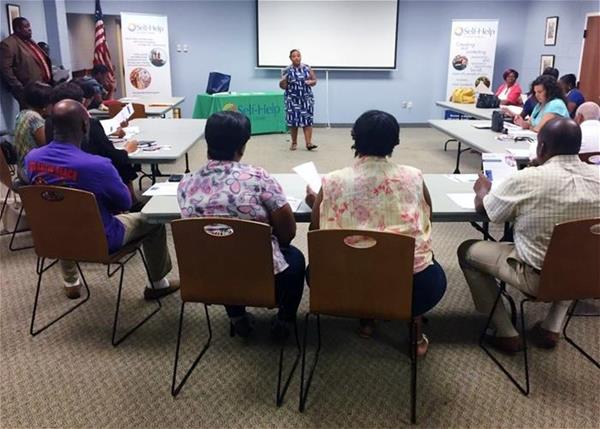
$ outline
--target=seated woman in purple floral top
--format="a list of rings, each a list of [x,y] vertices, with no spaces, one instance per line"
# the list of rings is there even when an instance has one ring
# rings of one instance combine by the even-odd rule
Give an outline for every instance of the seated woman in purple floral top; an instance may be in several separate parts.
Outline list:
[[[185,175],[178,187],[178,201],[183,218],[207,216],[230,217],[267,223],[272,226],[272,243],[276,292],[279,312],[272,325],[272,333],[274,337],[286,336],[289,331],[287,324],[295,321],[297,309],[301,299],[304,285],[305,260],[302,252],[289,244],[296,234],[296,224],[290,207],[279,183],[262,168],[240,163],[251,132],[250,122],[247,117],[237,112],[226,111],[213,114],[206,123],[205,133],[208,149],[208,163],[196,172]],[[237,334],[243,337],[248,336],[252,330],[251,321],[243,306],[225,306]]]

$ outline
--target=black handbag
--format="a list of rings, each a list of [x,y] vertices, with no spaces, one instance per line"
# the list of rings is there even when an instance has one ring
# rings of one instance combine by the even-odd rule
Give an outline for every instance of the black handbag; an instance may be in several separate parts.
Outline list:
[[[502,112],[498,110],[492,112],[491,126],[491,130],[497,132],[503,132],[504,128],[504,117]]]
[[[498,97],[492,94],[479,94],[476,105],[477,108],[498,108],[500,105],[500,101]]]
[[[4,140],[0,142],[0,149],[2,152],[8,165],[12,165],[16,164],[18,159],[16,149],[14,145],[7,141]]]

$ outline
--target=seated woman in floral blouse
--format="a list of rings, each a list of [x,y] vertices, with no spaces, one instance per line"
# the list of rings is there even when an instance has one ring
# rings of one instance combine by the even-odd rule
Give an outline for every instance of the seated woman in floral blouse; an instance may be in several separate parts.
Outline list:
[[[302,252],[289,244],[296,234],[296,224],[290,207],[279,183],[262,168],[246,164],[240,162],[251,133],[251,125],[247,117],[237,112],[226,111],[213,114],[207,121],[205,129],[205,137],[208,148],[208,163],[196,172],[185,175],[178,187],[177,195],[182,217],[230,217],[267,223],[272,226],[272,240],[276,294],[279,310],[278,317],[273,320],[271,333],[276,338],[286,337],[289,332],[289,324],[295,321],[297,308],[301,300],[304,284],[305,260]],[[237,334],[242,337],[248,336],[252,330],[251,320],[243,306],[226,306],[226,310]]]
[[[361,115],[354,124],[352,131],[356,161],[353,166],[332,172],[323,177],[321,190],[318,195],[307,195],[307,203],[313,207],[311,229],[360,229],[391,232],[415,237],[415,249],[413,285],[413,315],[419,316],[433,308],[442,298],[446,289],[446,278],[443,269],[434,259],[431,243],[431,200],[420,170],[409,166],[395,164],[387,160],[395,146],[399,144],[399,125],[393,116],[382,111],[372,110]],[[419,327],[418,355],[422,356],[427,352],[428,338],[420,331],[420,316],[417,321]],[[374,328],[373,321],[362,320],[360,334],[364,337],[370,336]]]

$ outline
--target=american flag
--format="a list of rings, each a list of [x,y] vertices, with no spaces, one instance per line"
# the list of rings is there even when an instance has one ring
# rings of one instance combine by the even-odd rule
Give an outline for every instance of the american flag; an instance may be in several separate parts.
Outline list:
[[[108,67],[109,71],[108,76],[109,81],[114,87],[115,79],[114,70],[111,59],[110,53],[108,49],[106,38],[102,11],[100,3],[100,0],[95,0],[95,43],[93,65],[102,64]]]

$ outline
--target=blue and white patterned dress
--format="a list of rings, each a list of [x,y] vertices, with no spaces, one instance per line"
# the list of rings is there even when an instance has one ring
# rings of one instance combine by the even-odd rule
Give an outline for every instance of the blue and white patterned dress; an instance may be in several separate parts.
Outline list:
[[[291,65],[284,69],[283,76],[287,76],[287,88],[285,92],[286,118],[288,127],[309,127],[313,125],[313,120],[314,100],[311,86],[306,84],[306,80],[310,80],[310,66],[301,63],[297,68]]]

